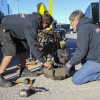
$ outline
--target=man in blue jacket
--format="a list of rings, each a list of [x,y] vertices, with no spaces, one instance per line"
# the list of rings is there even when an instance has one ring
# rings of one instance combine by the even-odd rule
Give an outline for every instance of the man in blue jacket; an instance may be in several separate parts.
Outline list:
[[[80,61],[82,61],[83,62],[84,57],[86,61],[84,61],[84,62],[81,68],[74,74],[72,78],[72,82],[77,85],[83,84],[89,82],[93,81],[100,80],[100,29],[95,25],[91,23],[93,23],[92,19],[85,17],[83,13],[79,10],[75,10],[77,11],[72,12],[69,18],[70,21],[73,28],[73,29],[77,31],[77,48],[73,56],[70,60],[66,65],[66,67],[65,67],[67,71],[70,71],[70,69],[72,66],[73,65]]]
[[[42,15],[38,13],[34,12],[31,14],[22,14],[12,15],[8,15],[2,19],[1,23],[0,36],[0,41],[2,46],[3,58],[0,67],[0,86],[3,87],[7,87],[12,86],[11,82],[10,82],[6,80],[5,79],[3,75],[4,72],[11,60],[12,60],[13,56],[16,56],[16,54],[19,54],[20,60],[21,65],[20,76],[37,76],[37,73],[31,71],[27,69],[26,64],[26,55],[27,49],[26,42],[27,42],[32,52],[32,53],[35,57],[37,59],[49,69],[52,67],[51,63],[49,62],[45,62],[45,61],[42,56],[42,54],[39,49],[37,43],[37,38],[38,30],[41,30],[46,28],[49,27],[53,20],[53,19],[49,13],[47,12],[49,11],[45,11],[44,14],[45,15]]]

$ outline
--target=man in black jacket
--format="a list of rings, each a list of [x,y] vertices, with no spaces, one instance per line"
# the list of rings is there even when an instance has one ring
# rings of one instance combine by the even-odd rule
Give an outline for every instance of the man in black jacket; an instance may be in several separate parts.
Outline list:
[[[92,19],[85,17],[83,13],[80,11],[79,10],[72,12],[72,13],[69,18],[70,21],[73,28],[73,29],[77,31],[77,47],[76,51],[73,56],[70,60],[66,65],[66,67],[65,67],[67,71],[70,71],[70,69],[72,66],[73,65],[80,61],[81,61],[83,65],[82,66],[77,72],[73,75],[72,80],[73,83],[78,85],[86,83],[91,81],[100,80],[100,29],[95,25],[91,23],[93,23]],[[83,62],[84,57],[85,59]]]
[[[37,38],[38,30],[44,29],[48,27],[49,27],[53,20],[53,19],[49,13],[47,12],[49,11],[45,11],[44,14],[45,15],[42,15],[38,13],[34,12],[31,14],[24,14],[8,15],[2,19],[1,24],[0,35],[0,39],[2,47],[3,57],[0,67],[0,86],[3,87],[7,87],[12,86],[11,82],[7,81],[3,76],[3,74],[5,70],[12,59],[14,55],[15,57],[17,53],[18,55],[19,53],[20,61],[21,65],[20,76],[37,76],[37,73],[34,72],[34,73],[27,69],[26,64],[26,54],[27,50],[26,43],[27,42],[32,52],[32,53],[35,57],[37,59],[43,64],[44,64],[44,66],[48,67],[49,70],[52,66],[50,62],[45,62],[45,61],[42,56],[42,54],[39,50],[37,43]]]

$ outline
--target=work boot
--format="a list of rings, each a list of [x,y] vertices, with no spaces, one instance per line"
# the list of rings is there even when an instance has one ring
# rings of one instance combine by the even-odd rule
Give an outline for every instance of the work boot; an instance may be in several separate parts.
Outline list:
[[[5,79],[3,75],[3,73],[1,73],[0,76],[0,86],[3,87],[11,87],[12,85],[12,83],[6,80]]]
[[[31,72],[30,69],[29,71],[27,67],[23,68],[21,68],[20,73],[20,77],[34,77],[38,76],[38,73],[34,72]]]

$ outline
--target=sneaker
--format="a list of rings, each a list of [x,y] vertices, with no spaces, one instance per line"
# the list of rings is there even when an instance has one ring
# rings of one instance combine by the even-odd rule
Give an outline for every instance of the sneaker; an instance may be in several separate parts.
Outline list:
[[[12,85],[12,83],[8,81],[4,78],[3,74],[4,73],[0,74],[0,87],[11,87]]]
[[[33,72],[29,70],[28,69],[26,66],[25,68],[21,68],[20,72],[20,76],[23,77],[34,77],[38,76],[38,73],[34,72]]]

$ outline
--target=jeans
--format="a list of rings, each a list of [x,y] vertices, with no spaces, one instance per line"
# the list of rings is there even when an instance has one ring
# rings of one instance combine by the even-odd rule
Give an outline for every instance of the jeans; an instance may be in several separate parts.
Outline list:
[[[72,82],[77,85],[79,85],[89,82],[93,81],[100,80],[100,63],[98,63],[90,61],[86,61],[86,63],[84,63],[80,69],[74,74],[72,78]]]

